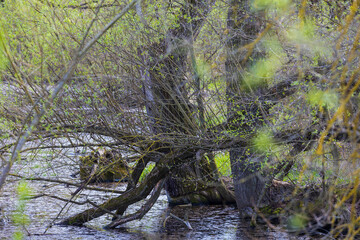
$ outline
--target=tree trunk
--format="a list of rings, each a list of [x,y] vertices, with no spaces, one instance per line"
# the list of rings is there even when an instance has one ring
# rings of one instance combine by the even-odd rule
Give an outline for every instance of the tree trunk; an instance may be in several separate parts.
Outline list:
[[[250,1],[231,0],[228,15],[227,27],[229,31],[229,36],[227,46],[227,59],[226,63],[227,83],[228,111],[228,120],[232,126],[231,130],[237,134],[253,134],[254,129],[257,129],[263,125],[264,115],[262,104],[259,100],[259,95],[264,85],[258,85],[252,88],[252,76],[246,75],[250,68],[259,58],[262,52],[259,44],[251,45],[263,28],[264,25],[260,14],[250,10]],[[253,151],[249,148],[241,148],[234,146],[230,152],[230,159],[232,167],[232,172],[234,180],[234,186],[237,205],[239,209],[252,206],[257,203],[266,183],[260,173],[260,165],[264,158]]]
[[[170,178],[166,182],[165,188],[167,192],[169,203],[174,205],[191,203],[192,204],[213,204],[234,203],[235,199],[234,194],[228,190],[220,178],[216,175],[217,171],[212,169],[210,164],[205,156],[201,156],[200,160],[198,155],[198,159],[181,165],[181,167],[175,168],[171,172]]]
[[[150,121],[151,130],[157,138],[167,138],[173,133],[194,136],[202,133],[201,124],[196,119],[196,108],[199,108],[190,103],[186,87],[187,83],[186,74],[188,72],[187,59],[193,38],[200,29],[213,1],[212,0],[202,1],[190,1],[185,1],[177,27],[169,30],[165,38],[162,42],[152,45],[147,49],[148,57],[142,56],[145,68],[141,71],[144,87],[144,92],[146,99],[146,108]],[[235,201],[231,193],[227,191],[225,186],[216,176],[216,172],[211,171],[209,166],[208,159],[204,157],[202,152],[190,158],[188,163],[182,164],[177,167],[172,168],[170,175],[166,181],[165,186],[170,204],[177,204],[190,203],[199,204],[208,203],[215,204]],[[199,120],[203,116],[197,116]],[[190,16],[191,20],[185,17]]]

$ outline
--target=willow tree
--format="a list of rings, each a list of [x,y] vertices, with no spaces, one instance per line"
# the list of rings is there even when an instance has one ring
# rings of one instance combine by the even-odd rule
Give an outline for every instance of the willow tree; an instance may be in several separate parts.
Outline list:
[[[255,45],[258,41],[257,35],[264,29],[261,14],[257,14],[250,10],[249,2],[231,1],[228,7],[229,11],[228,20],[229,39],[227,47],[229,54],[227,64],[227,85],[228,119],[215,125],[208,117],[213,116],[212,107],[223,109],[220,102],[208,101],[209,107],[205,111],[197,82],[201,80],[196,68],[197,64],[193,45],[211,7],[211,1],[185,1],[175,7],[178,11],[174,23],[160,38],[141,44],[137,50],[138,56],[138,72],[141,77],[146,115],[141,117],[142,130],[150,129],[150,132],[141,136],[127,134],[125,129],[120,130],[113,129],[115,137],[131,147],[136,147],[141,154],[134,169],[126,192],[122,195],[67,219],[62,223],[71,224],[81,224],[118,208],[113,222],[108,226],[113,227],[140,217],[154,204],[163,184],[168,193],[170,203],[221,203],[234,201],[233,195],[218,178],[212,158],[205,158],[204,153],[222,150],[231,149],[231,158],[235,184],[236,198],[239,208],[256,205],[264,188],[264,181],[257,171],[265,159],[263,155],[251,152],[254,138],[261,127],[268,111],[272,104],[266,102],[270,100],[277,100],[295,92],[293,88],[285,89],[291,85],[292,78],[269,88],[265,85],[258,85],[256,91],[247,86],[242,68],[251,68],[263,51]],[[152,198],[136,213],[125,216],[121,216],[128,206],[146,197],[154,189]],[[149,162],[155,162],[155,167],[142,183],[138,182],[141,173]],[[148,27],[145,19],[143,19],[144,28]],[[275,92],[270,97],[266,91]],[[240,46],[240,54],[236,53]],[[293,142],[300,138],[292,138]]]
[[[142,74],[147,112],[151,120],[149,125],[157,139],[166,142],[169,137],[179,135],[184,137],[189,136],[204,135],[204,125],[202,102],[198,99],[197,104],[191,103],[189,97],[189,91],[200,91],[198,85],[199,78],[196,67],[196,60],[194,59],[193,44],[211,9],[214,4],[213,0],[205,1],[184,1],[180,7],[178,18],[173,27],[166,32],[160,42],[141,49],[143,64]],[[170,175],[165,184],[165,188],[168,193],[170,203],[213,203],[234,202],[232,195],[221,182],[216,173],[214,159],[205,157],[206,150],[200,150],[184,162],[184,159],[175,159],[175,165],[182,163],[180,168],[171,168]],[[163,148],[169,148],[169,151],[179,151],[169,144],[161,144]],[[189,80],[188,76],[189,69],[194,78]]]
[[[68,196],[58,192],[52,197],[76,204],[85,203],[74,200],[83,189],[111,192],[113,196],[98,204],[86,199],[91,205],[88,209],[66,219],[61,223],[79,225],[105,214],[111,214],[114,218],[108,227],[115,227],[126,222],[141,218],[155,203],[163,187],[167,190],[170,203],[213,203],[234,202],[234,195],[224,185],[218,175],[211,152],[230,150],[237,205],[241,208],[253,206],[266,199],[262,198],[274,175],[291,169],[294,157],[300,152],[311,149],[311,143],[319,137],[319,129],[325,129],[327,115],[332,114],[329,98],[336,100],[337,93],[330,95],[323,83],[329,78],[336,79],[336,68],[341,66],[341,61],[335,61],[332,68],[323,58],[333,61],[333,56],[311,45],[317,41],[313,23],[304,18],[306,5],[291,5],[290,1],[275,1],[281,5],[274,8],[271,1],[248,1],[233,0],[229,2],[184,0],[180,1],[133,1],[125,20],[107,30],[109,34],[93,41],[92,53],[85,56],[74,71],[74,78],[68,79],[71,84],[53,102],[39,124],[30,128],[33,132],[23,153],[43,161],[53,168],[60,165],[56,177],[45,171],[46,177],[35,176],[40,170],[34,169],[34,175],[23,172],[21,177],[32,180],[62,183],[75,187]],[[15,60],[7,70],[4,78],[24,77],[26,81],[8,81],[9,86],[30,94],[26,95],[6,90],[8,95],[1,93],[1,113],[14,129],[8,133],[21,135],[18,129],[32,117],[43,97],[48,95],[48,87],[59,81],[58,74],[72,56],[74,46],[81,47],[86,41],[77,36],[97,35],[93,28],[101,28],[119,10],[117,4],[89,3],[84,5],[56,6],[46,3],[38,3],[42,8],[24,1],[28,11],[44,14],[30,16],[5,3],[3,11],[11,17],[7,24],[9,30],[20,27],[33,30],[26,32],[26,37],[11,31],[12,39],[23,39],[25,43],[14,41],[10,43]],[[90,149],[96,151],[97,146],[123,153],[123,159],[133,163],[126,190],[93,187],[84,182],[64,176],[61,167],[75,167],[79,165],[76,153]],[[352,89],[357,70],[348,76],[344,71],[342,86],[348,86],[348,93],[354,93],[359,83]],[[10,150],[17,142],[9,137],[2,141],[1,153],[6,159]],[[142,207],[134,213],[124,215],[125,208],[145,199]],[[211,73],[209,79],[203,78],[199,67],[201,60]],[[155,166],[141,182],[140,177],[150,163]],[[354,1],[347,23],[351,23],[357,9]],[[38,153],[48,149],[56,156],[49,159]],[[276,148],[280,149],[277,154],[279,161],[269,164]],[[37,33],[42,33],[43,42],[33,42]],[[54,28],[46,19],[53,19],[59,28]],[[78,27],[72,20],[80,21],[87,28]],[[40,63],[40,70],[36,71],[31,67]],[[358,124],[355,116],[352,121],[354,127]],[[357,58],[351,57],[349,61],[354,63]],[[345,140],[350,135],[342,134]],[[328,137],[329,130],[322,141]],[[358,51],[354,43],[354,52]],[[65,154],[71,148],[71,154]],[[104,166],[105,170],[112,166]]]
[[[138,72],[141,77],[141,83],[144,96],[143,101],[146,108],[146,116],[142,116],[144,125],[139,127],[150,130],[150,135],[134,138],[133,141],[127,138],[126,134],[119,136],[126,144],[132,144],[143,154],[133,169],[126,193],[103,204],[66,219],[63,223],[70,224],[81,224],[106,213],[117,209],[113,222],[108,227],[114,227],[125,222],[143,216],[155,202],[163,185],[168,194],[169,202],[173,204],[185,203],[202,204],[234,203],[234,197],[232,191],[228,190],[219,177],[213,158],[207,156],[206,153],[227,148],[232,141],[227,140],[218,142],[218,139],[207,139],[206,130],[204,126],[204,110],[201,106],[203,101],[198,97],[195,105],[190,99],[190,93],[199,92],[199,85],[200,78],[197,71],[193,44],[211,9],[214,1],[185,1],[175,6],[171,5],[176,11],[175,20],[162,36],[155,41],[141,43],[137,50],[139,64]],[[140,211],[134,215],[122,216],[128,206],[146,197],[153,189],[153,195]],[[142,183],[137,184],[141,173],[149,162],[155,162],[155,167]],[[148,25],[146,18],[142,18],[142,23],[145,30],[152,27]],[[189,79],[189,73],[195,77]],[[141,9],[137,9],[141,16]]]

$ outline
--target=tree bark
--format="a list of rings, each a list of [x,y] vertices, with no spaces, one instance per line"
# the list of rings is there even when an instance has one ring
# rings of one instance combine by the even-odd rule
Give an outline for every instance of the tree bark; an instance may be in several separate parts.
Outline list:
[[[200,112],[194,111],[202,106],[195,107],[189,100],[187,90],[187,81],[186,74],[188,70],[187,58],[192,46],[190,45],[200,29],[206,17],[210,10],[213,0],[199,1],[186,0],[184,4],[176,27],[168,31],[163,41],[152,45],[147,51],[148,57],[142,56],[145,68],[141,70],[141,75],[143,79],[144,88],[144,92],[146,99],[146,108],[151,128],[154,134],[158,138],[166,137],[174,133],[192,136],[201,134],[202,130],[201,122],[203,117]],[[207,203],[213,203],[232,202],[231,193],[224,194],[226,188],[219,179],[215,177],[216,173],[209,170],[209,164],[206,158],[202,157],[197,157],[195,153],[188,162],[172,169],[165,186],[170,204],[194,203],[198,204]],[[219,183],[217,187],[208,187],[207,181]],[[200,122],[193,116],[197,116]],[[222,188],[218,192],[217,188]],[[208,176],[206,179],[202,176]]]
[[[126,209],[130,205],[139,201],[146,198],[159,182],[166,177],[169,171],[168,164],[169,159],[165,158],[160,161],[150,173],[143,183],[142,182],[139,186],[128,191],[118,197],[109,200],[97,207],[94,207],[75,215],[64,220],[59,224],[68,225],[75,225],[80,226],[87,222],[99,217],[110,211],[118,210],[119,206]]]
[[[261,15],[250,10],[250,1],[232,0],[228,12],[227,27],[229,31],[229,39],[227,43],[227,59],[226,63],[228,108],[228,113],[231,129],[237,134],[250,134],[264,124],[264,114],[263,109],[264,102],[259,101],[261,90],[266,86],[262,85],[258,86],[254,89],[248,84],[250,80],[246,73],[252,65],[258,60],[262,53],[261,48],[259,44],[253,45],[258,35],[264,28],[264,24]],[[234,146],[230,151],[230,158],[235,190],[236,202],[239,209],[247,207],[251,207],[258,202],[262,191],[265,186],[265,181],[260,172],[260,165],[263,160],[263,156],[251,151],[250,147],[241,148]]]

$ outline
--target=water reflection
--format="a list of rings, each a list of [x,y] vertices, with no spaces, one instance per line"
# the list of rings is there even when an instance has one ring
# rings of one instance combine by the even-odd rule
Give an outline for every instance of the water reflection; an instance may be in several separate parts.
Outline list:
[[[296,236],[291,236],[284,232],[274,231],[264,226],[260,226],[255,228],[251,227],[249,221],[241,220],[235,206],[206,206],[178,207],[167,208],[162,215],[157,217],[155,221],[152,222],[151,227],[144,222],[137,227],[133,225],[126,227],[122,227],[112,231],[121,234],[137,234],[136,237],[142,237],[138,239],[223,239],[242,239],[246,240],[259,239],[307,239]],[[182,223],[173,218],[171,218],[167,221],[165,226],[163,225],[167,211],[170,211],[177,216],[183,218],[187,215],[193,230],[190,230]],[[155,213],[154,212],[149,214],[150,216]],[[144,226],[146,230],[144,232]]]
[[[47,229],[64,205],[64,203],[56,199],[42,198],[30,200],[27,204],[26,213],[31,218],[31,222],[27,229],[30,235],[26,239],[41,239],[45,240],[54,239],[130,239],[134,240],[145,239],[243,239],[292,239],[289,235],[285,233],[272,231],[265,227],[251,228],[248,221],[242,221],[239,217],[238,212],[234,206],[191,206],[183,207],[179,206],[168,208],[167,199],[165,193],[162,193],[155,205],[143,219],[124,224],[121,228],[106,231],[101,228],[111,221],[111,216],[104,216],[90,222],[84,227],[61,226],[55,225],[51,228]],[[8,184],[4,190],[0,197],[0,205],[4,207],[5,222],[3,226],[0,226],[0,239],[9,239],[16,228],[11,221],[11,214],[16,206],[15,184]],[[89,191],[84,196],[93,200],[104,201],[110,197],[108,193],[93,192]],[[80,206],[74,205],[64,211],[63,218],[86,209],[89,206]],[[66,196],[74,190],[64,185],[52,186],[51,190]],[[190,230],[181,222],[172,217],[167,220],[165,225],[164,221],[170,213],[183,219],[187,218],[193,230]],[[139,209],[144,202],[140,202],[128,209],[126,213],[132,213]],[[31,182],[32,189],[42,191],[44,184]],[[294,236],[293,239],[299,239]]]

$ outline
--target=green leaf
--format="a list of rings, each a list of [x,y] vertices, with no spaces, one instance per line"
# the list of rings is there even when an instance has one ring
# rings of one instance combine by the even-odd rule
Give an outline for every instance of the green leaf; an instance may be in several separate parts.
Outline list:
[[[22,231],[18,230],[19,231],[14,232],[12,238],[14,240],[21,240],[25,238],[24,233]]]
[[[15,225],[21,226],[25,226],[29,224],[30,222],[30,220],[28,216],[27,215],[20,212],[16,212],[12,215],[12,219]]]
[[[287,37],[289,41],[307,51],[310,55],[323,58],[324,59],[331,59],[333,55],[333,49],[331,48],[331,44],[328,43],[317,34],[316,33],[316,24],[310,19],[306,19],[306,21],[297,23],[293,25],[291,29],[287,33]]]

